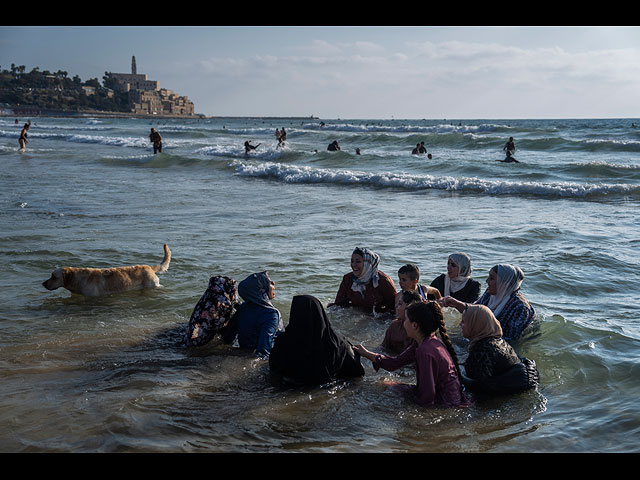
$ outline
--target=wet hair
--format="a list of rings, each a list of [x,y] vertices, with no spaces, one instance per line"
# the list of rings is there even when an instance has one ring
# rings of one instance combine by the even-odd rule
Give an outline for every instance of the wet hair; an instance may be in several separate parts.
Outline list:
[[[414,303],[423,302],[423,300],[422,296],[418,293],[414,291],[402,291],[402,292],[401,296],[402,300],[407,307],[412,304]]]
[[[440,338],[447,349],[453,360],[458,376],[461,382],[462,377],[457,356],[452,343],[447,333],[444,320],[444,316],[440,306],[436,301],[418,302],[406,307],[406,312],[407,318],[412,322],[416,322],[424,335],[429,336],[434,332],[438,331]]]
[[[407,264],[403,266],[398,270],[398,274],[406,274],[413,280],[419,280],[420,276],[420,272],[418,266],[414,264]]]

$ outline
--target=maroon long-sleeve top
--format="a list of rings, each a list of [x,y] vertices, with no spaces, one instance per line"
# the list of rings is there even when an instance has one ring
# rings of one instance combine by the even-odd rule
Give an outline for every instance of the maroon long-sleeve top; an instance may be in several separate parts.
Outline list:
[[[422,340],[420,346],[414,343],[400,354],[394,357],[378,354],[374,358],[373,365],[377,372],[380,367],[388,371],[392,371],[415,362],[417,385],[403,385],[415,398],[418,404],[425,406],[437,405],[450,407],[467,405],[468,401],[461,390],[461,386],[455,365],[443,342],[434,335]]]
[[[395,301],[396,289],[393,280],[387,275],[378,270],[378,287],[374,288],[370,281],[366,286],[364,296],[359,292],[352,290],[353,278],[354,276],[352,272],[344,275],[335,299],[334,304],[341,306],[353,306],[360,307],[367,311],[371,312],[375,306],[376,313],[389,312],[393,313],[395,310]]]

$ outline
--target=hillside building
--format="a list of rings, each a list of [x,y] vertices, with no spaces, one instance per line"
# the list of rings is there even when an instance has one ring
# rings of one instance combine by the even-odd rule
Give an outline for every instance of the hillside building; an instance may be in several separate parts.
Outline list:
[[[144,115],[169,115],[194,116],[194,104],[185,96],[181,96],[176,94],[171,90],[160,88],[160,82],[147,79],[147,74],[138,74],[136,65],[135,56],[132,56],[131,73],[110,73],[111,77],[116,80],[116,89],[122,92],[128,92],[131,105],[132,113]]]

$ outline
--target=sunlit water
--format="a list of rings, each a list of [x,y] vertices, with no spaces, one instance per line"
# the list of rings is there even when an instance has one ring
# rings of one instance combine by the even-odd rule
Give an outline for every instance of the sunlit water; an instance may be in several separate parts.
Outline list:
[[[17,153],[17,138],[24,119],[0,118],[0,266],[0,450],[12,452],[580,452],[637,452],[640,429],[640,379],[639,274],[640,131],[630,127],[633,120],[370,121],[293,119],[249,119],[171,120],[34,118],[26,153]],[[388,381],[415,382],[413,371],[375,372],[367,360],[363,379],[302,390],[283,390],[271,381],[267,362],[216,341],[197,350],[180,344],[191,313],[212,275],[223,274],[241,280],[251,272],[267,269],[276,283],[276,303],[287,324],[291,299],[295,294],[312,294],[326,304],[333,300],[355,245],[369,247],[381,255],[381,269],[397,282],[397,268],[408,262],[419,264],[424,284],[444,272],[448,254],[461,250],[471,255],[474,277],[483,283],[494,263],[517,263],[525,273],[523,292],[539,313],[535,328],[515,345],[517,352],[536,361],[542,381],[539,390],[478,402],[466,409],[421,408],[388,387]],[[173,253],[170,269],[160,277],[163,288],[86,299],[62,289],[50,292],[41,285],[58,266],[114,266],[160,262],[165,241]],[[335,330],[377,351],[391,318],[331,308],[327,310]],[[467,346],[457,326],[458,313],[447,311],[447,325],[462,360]],[[516,139],[518,164],[496,162],[509,135]],[[152,125],[164,136],[164,153],[154,156],[147,138]],[[412,147],[424,140],[434,159],[410,155]],[[274,130],[284,126],[289,134],[285,148],[276,148]],[[246,139],[262,145],[247,159],[242,146]],[[336,138],[344,151],[327,153],[326,146]]]

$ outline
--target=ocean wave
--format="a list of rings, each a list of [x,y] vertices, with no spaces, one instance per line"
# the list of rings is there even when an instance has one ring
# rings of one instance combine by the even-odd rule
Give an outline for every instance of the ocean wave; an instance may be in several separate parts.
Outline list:
[[[319,124],[305,124],[303,128],[318,131],[346,132],[355,133],[456,133],[470,133],[493,132],[502,130],[509,127],[497,124],[461,125],[450,124],[420,125],[401,123],[391,125],[380,123],[372,122],[363,124],[353,123],[333,123],[321,125]]]
[[[90,123],[86,124],[69,124],[61,125],[41,123],[33,124],[29,133],[30,136],[34,130],[51,131],[73,131],[77,130],[82,131],[103,131],[114,130],[115,127],[102,124],[94,124]],[[5,122],[0,122],[0,126],[3,128],[12,128],[19,134],[23,127],[24,123],[16,124]]]
[[[36,138],[58,140],[79,143],[87,143],[119,146],[148,147],[149,143],[148,138],[142,137],[129,137],[94,135],[51,133],[45,132],[45,133],[30,131],[28,135],[30,139]],[[0,130],[0,137],[15,137],[17,140],[16,132],[9,132]]]
[[[367,134],[371,135],[378,134],[398,135],[403,134],[452,134],[478,134],[496,132],[508,130],[508,126],[496,124],[462,125],[447,124],[419,125],[400,123],[393,125],[373,122],[369,123],[330,123],[322,125],[318,123],[308,123],[295,127],[286,127],[288,137],[303,135],[310,133],[315,134],[325,132],[332,135],[341,134],[349,135],[356,134]],[[233,128],[224,128],[222,132],[231,135],[245,136],[249,135],[258,136],[266,135],[275,137],[275,128],[279,128],[276,124],[268,127],[264,126]]]
[[[196,153],[215,157],[234,158],[246,158],[249,156],[254,159],[269,161],[276,159],[281,160],[287,156],[293,156],[298,157],[299,153],[290,150],[288,146],[281,147],[266,145],[261,145],[259,141],[256,145],[260,144],[259,149],[253,151],[247,155],[243,145],[220,145],[220,144],[204,146],[196,150]]]
[[[333,170],[269,162],[257,163],[235,160],[230,164],[239,176],[275,179],[288,183],[322,183],[340,185],[357,185],[373,187],[394,188],[418,191],[423,190],[440,190],[460,192],[480,193],[492,195],[526,195],[548,197],[577,198],[587,198],[614,195],[632,196],[636,197],[640,196],[640,186],[627,184],[604,184],[561,182],[543,182],[492,180],[470,177],[463,177],[401,174],[389,172],[375,173],[342,169]]]
[[[640,152],[640,140],[628,137],[598,138],[568,138],[546,132],[534,132],[528,131],[519,137],[515,132],[502,133],[502,130],[493,125],[457,127],[437,126],[416,128],[411,126],[393,127],[370,127],[355,125],[351,130],[324,128],[314,133],[325,133],[325,139],[336,139],[346,141],[379,144],[398,144],[414,146],[423,140],[429,149],[434,147],[464,149],[470,150],[491,149],[501,150],[509,136],[514,136],[518,150],[550,152]],[[300,138],[305,134],[299,133]]]
[[[636,180],[640,179],[640,165],[636,164],[628,164],[614,163],[603,161],[593,161],[595,162],[577,163],[572,163],[564,165],[558,168],[557,173],[566,173],[583,177],[591,178],[595,177],[606,178],[624,178]]]
[[[525,149],[535,151],[565,151],[569,152],[573,151],[594,152],[640,152],[640,141],[626,138],[603,138],[595,139],[591,138],[575,139],[568,139],[561,137],[545,137],[541,138],[532,138],[519,140],[516,145],[521,149]]]
[[[275,129],[280,127],[273,126],[275,127],[254,127],[232,128],[225,128],[217,130],[218,133],[223,133],[231,135],[248,136],[271,136],[275,141]],[[296,129],[285,128],[288,137],[296,133]]]

